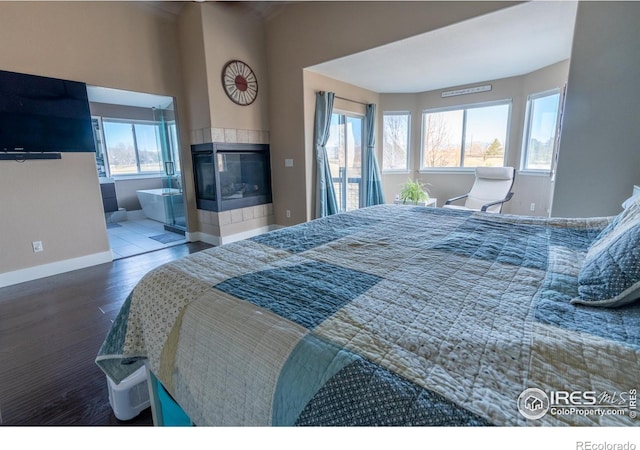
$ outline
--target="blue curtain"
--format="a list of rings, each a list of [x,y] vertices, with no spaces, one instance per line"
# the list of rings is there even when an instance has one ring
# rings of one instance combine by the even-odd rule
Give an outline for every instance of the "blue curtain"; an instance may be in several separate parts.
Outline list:
[[[316,218],[323,217],[338,213],[338,207],[327,155],[326,150],[326,144],[329,138],[331,119],[335,94],[330,92],[316,92],[316,99],[315,121],[314,132],[314,142],[317,171],[316,202]]]
[[[376,104],[366,104],[365,124],[366,134],[366,145],[364,158],[363,177],[363,193],[362,204],[365,206],[371,206],[385,203],[381,180],[381,176],[375,151],[375,120]]]

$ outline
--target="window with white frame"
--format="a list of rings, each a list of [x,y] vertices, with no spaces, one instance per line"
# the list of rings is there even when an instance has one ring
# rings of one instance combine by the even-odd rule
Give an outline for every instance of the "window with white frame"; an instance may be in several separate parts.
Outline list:
[[[547,172],[551,170],[553,157],[557,134],[560,102],[560,89],[529,95],[527,102],[527,109],[525,119],[522,162],[521,169],[528,171],[542,171]]]
[[[410,112],[383,112],[383,146],[382,169],[385,172],[400,171],[409,171],[410,136],[410,121],[411,117]]]
[[[111,119],[102,119],[105,146],[110,176],[141,174],[156,174],[163,171],[161,148],[159,140],[159,124],[154,122],[134,121],[126,121]]]
[[[503,166],[506,156],[511,104],[510,100],[503,101],[424,111],[422,118],[422,146],[421,169],[454,168],[469,168],[479,166]]]

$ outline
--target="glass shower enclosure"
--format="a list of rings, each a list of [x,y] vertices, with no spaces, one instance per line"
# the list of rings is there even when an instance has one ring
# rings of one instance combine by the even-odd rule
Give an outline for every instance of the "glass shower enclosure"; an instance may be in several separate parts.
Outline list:
[[[165,229],[184,234],[186,227],[184,196],[182,185],[179,141],[178,132],[173,106],[173,102],[165,106],[159,105],[153,109],[154,119],[158,126],[157,136],[164,174],[163,187],[163,198],[165,202]]]

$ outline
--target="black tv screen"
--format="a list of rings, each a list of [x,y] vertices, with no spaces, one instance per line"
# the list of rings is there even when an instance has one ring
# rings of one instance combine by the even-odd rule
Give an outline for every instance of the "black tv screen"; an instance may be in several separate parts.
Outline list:
[[[95,147],[86,84],[79,82],[5,71],[0,71],[0,152],[95,152]]]

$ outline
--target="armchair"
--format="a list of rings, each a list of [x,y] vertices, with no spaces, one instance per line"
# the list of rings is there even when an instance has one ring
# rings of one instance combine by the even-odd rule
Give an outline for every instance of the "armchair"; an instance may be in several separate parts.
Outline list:
[[[511,199],[514,194],[511,190],[515,177],[515,169],[512,167],[477,167],[475,171],[476,178],[474,184],[468,193],[447,200],[442,207],[451,208],[480,211],[494,213],[500,213],[502,209],[503,204]],[[465,200],[464,205],[454,205],[453,202]]]

